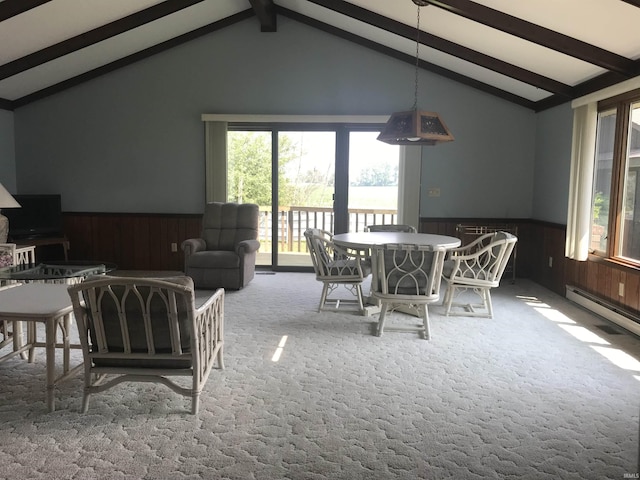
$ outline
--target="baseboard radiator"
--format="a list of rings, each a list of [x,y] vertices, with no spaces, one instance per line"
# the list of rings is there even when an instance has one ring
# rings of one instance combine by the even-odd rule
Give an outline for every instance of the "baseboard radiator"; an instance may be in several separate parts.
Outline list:
[[[582,306],[600,316],[635,334],[640,336],[640,317],[639,317],[597,297],[574,286],[566,285],[566,298]]]

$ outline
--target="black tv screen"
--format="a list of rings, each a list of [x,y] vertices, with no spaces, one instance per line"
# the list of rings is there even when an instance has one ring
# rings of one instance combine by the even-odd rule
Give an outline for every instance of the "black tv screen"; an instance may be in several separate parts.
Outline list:
[[[57,236],[61,235],[62,229],[61,195],[57,194],[30,194],[28,195],[13,195],[16,200],[21,206],[21,208],[10,208],[2,209],[2,214],[8,218],[9,222],[9,239],[16,239],[33,238],[40,237]]]

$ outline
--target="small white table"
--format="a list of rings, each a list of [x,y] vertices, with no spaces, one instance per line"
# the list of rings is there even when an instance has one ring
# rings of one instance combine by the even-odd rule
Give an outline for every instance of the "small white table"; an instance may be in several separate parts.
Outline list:
[[[60,382],[69,378],[82,368],[82,363],[70,370],[70,348],[80,348],[80,345],[70,345],[69,334],[71,325],[72,305],[66,284],[31,283],[17,286],[0,291],[0,321],[13,322],[13,351],[0,358],[0,363],[28,351],[28,359],[31,364],[34,359],[36,347],[45,347],[46,353],[46,400],[49,413],[55,409],[55,385]],[[63,370],[61,375],[56,378],[56,348],[63,348]],[[38,323],[43,323],[45,327],[45,343],[37,342],[36,327]],[[22,333],[21,322],[27,322],[27,343],[22,344]],[[62,343],[57,343],[57,334],[58,326],[62,333]]]

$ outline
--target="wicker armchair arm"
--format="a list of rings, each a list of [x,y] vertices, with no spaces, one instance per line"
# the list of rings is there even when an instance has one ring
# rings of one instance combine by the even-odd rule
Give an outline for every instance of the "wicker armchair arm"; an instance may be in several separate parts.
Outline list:
[[[341,275],[357,275],[363,278],[367,277],[371,272],[371,264],[370,260],[366,258],[362,251],[343,248],[333,243],[329,243],[330,247],[333,252],[333,260],[328,266],[330,270]]]

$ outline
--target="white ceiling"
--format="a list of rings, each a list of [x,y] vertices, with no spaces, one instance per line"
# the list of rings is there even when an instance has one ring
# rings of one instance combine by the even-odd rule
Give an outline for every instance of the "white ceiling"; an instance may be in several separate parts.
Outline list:
[[[12,109],[149,54],[148,49],[192,32],[194,36],[255,15],[265,29],[277,27],[277,16],[284,15],[332,32],[337,28],[341,36],[408,61],[415,59],[417,6],[410,0],[14,0],[1,0],[0,10],[0,107]],[[640,35],[636,32],[640,21],[640,0],[433,0],[431,5],[420,8],[420,31],[430,35],[421,36],[420,56],[421,66],[536,110],[540,110],[640,74]]]

